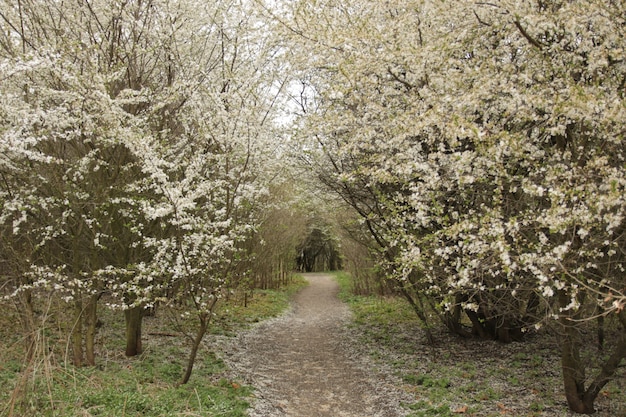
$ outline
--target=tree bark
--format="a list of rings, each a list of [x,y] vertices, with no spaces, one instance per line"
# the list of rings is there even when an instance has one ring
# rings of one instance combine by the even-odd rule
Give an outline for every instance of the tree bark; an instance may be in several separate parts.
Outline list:
[[[604,309],[601,307],[599,307],[599,314],[597,318],[597,339],[598,349],[601,350],[603,349],[604,345],[605,334],[604,329]]]
[[[571,323],[566,322],[567,319],[560,319],[564,329],[564,334],[561,341],[561,361],[565,395],[570,409],[575,412],[585,414],[589,414],[594,412],[593,406],[589,407],[588,401],[584,401],[585,393],[584,385],[585,379],[585,370],[580,358],[580,345],[579,336],[576,327]]]
[[[620,338],[611,355],[603,365],[600,372],[588,388],[585,396],[590,402],[591,408],[593,408],[593,402],[605,385],[610,381],[620,365],[622,360],[626,359],[626,311],[622,310],[618,314],[622,327]]]
[[[452,312],[445,312],[439,315],[443,323],[449,331],[464,338],[469,338],[473,336],[472,333],[465,329],[461,323],[461,317],[463,310],[461,304],[464,300],[464,297],[460,295],[456,295],[455,300],[455,304]]]
[[[95,295],[91,295],[88,300],[85,309],[85,320],[86,324],[85,341],[86,364],[90,366],[95,366],[95,339],[97,323],[97,303],[100,295]]]
[[[525,314],[522,320],[523,323],[528,326],[533,325],[538,321],[538,317],[540,317],[540,313],[539,311],[541,304],[541,300],[538,294],[533,290],[529,295],[526,305]]]
[[[125,355],[129,357],[135,356],[142,353],[141,329],[142,325],[143,311],[142,307],[133,307],[126,310],[125,309],[126,332],[126,348]]]
[[[84,362],[84,356],[82,343],[83,331],[82,325],[83,311],[83,303],[79,295],[74,301],[73,316],[74,314],[73,327],[71,333],[72,344],[73,364],[78,367],[82,366]]]
[[[576,413],[587,414],[591,414],[595,411],[593,405],[594,398],[590,398],[586,395],[585,386],[585,366],[580,357],[580,349],[581,345],[579,332],[575,321],[572,321],[572,314],[568,311],[564,311],[560,316],[559,321],[562,327],[564,333],[561,339],[561,364],[565,395],[569,408]],[[569,296],[565,292],[560,291],[558,296],[559,304],[563,309],[569,304],[570,300]]]
[[[622,330],[619,340],[608,359],[603,364],[600,371],[586,390],[585,388],[585,364],[581,361],[580,354],[581,345],[579,332],[571,316],[566,313],[562,314],[559,320],[564,330],[564,334],[561,341],[561,359],[565,393],[569,408],[575,412],[583,414],[591,414],[595,412],[594,405],[595,400],[604,386],[612,379],[622,360],[626,358],[626,311],[619,311],[618,317],[622,325]],[[569,304],[569,297],[565,294],[559,293],[559,304],[563,307]]]
[[[486,340],[491,339],[495,339],[495,336],[487,330],[484,324],[481,320],[477,313],[473,310],[465,309],[465,313],[470,320],[472,324],[472,329],[474,334],[475,334],[480,338]]]
[[[194,339],[191,351],[188,359],[187,366],[185,373],[180,383],[180,385],[186,384],[189,380],[191,376],[199,347],[207,331],[209,322],[209,314],[200,314],[199,319],[200,323]]]

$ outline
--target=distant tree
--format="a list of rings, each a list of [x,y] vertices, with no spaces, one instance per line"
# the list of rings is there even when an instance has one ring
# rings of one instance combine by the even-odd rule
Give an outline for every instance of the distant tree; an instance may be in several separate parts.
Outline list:
[[[310,223],[306,234],[303,241],[296,247],[298,269],[304,272],[316,272],[341,269],[341,261],[338,243],[329,225],[314,219]]]
[[[297,268],[296,260],[297,254],[296,248],[307,231],[306,227],[310,214],[305,200],[307,196],[297,185],[290,172],[289,167],[284,167],[280,179],[276,178],[269,188],[269,193],[264,202],[264,209],[259,218],[259,225],[250,241],[246,252],[252,255],[248,260],[249,275],[241,282],[243,289],[250,292],[257,288],[265,289],[277,288],[286,283]]]

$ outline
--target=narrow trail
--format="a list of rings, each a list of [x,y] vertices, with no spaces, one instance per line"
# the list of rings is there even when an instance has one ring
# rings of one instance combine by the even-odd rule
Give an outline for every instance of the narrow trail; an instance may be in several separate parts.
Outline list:
[[[245,382],[254,386],[256,390],[250,416],[333,417],[384,417],[399,416],[407,413],[400,406],[399,384],[390,376],[373,370],[374,365],[355,348],[355,341],[347,327],[351,317],[348,307],[337,298],[338,286],[331,276],[324,274],[305,274],[310,284],[294,297],[291,311],[280,317],[263,323],[229,341],[223,349],[225,360]]]

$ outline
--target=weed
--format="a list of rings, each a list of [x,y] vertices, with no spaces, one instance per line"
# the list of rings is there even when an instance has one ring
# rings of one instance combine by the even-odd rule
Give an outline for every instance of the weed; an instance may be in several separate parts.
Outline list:
[[[546,408],[545,407],[544,405],[537,402],[533,402],[529,405],[529,409],[532,411],[542,411]]]
[[[520,380],[518,377],[514,376],[509,376],[507,379],[507,381],[510,385],[515,386],[519,386],[520,384]]]
[[[431,416],[446,417],[451,417],[454,415],[450,409],[450,407],[445,405],[434,405],[428,402],[422,400],[414,404],[408,405],[407,404],[407,408],[415,412],[410,414],[408,417],[427,417]]]

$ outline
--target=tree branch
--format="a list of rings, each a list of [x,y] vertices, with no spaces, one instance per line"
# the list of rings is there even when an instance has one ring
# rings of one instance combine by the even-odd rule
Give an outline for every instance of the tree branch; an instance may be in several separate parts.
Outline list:
[[[390,67],[388,67],[387,70],[388,74],[391,75],[394,80],[404,85],[409,91],[413,89],[415,86],[399,76],[398,74],[394,73]]]
[[[519,20],[515,20],[514,23],[517,28],[520,32],[527,40],[531,45],[542,50],[544,45],[542,44],[531,36],[530,35],[522,26]]]
[[[615,349],[608,359],[603,365],[600,372],[589,387],[586,394],[592,398],[595,398],[606,384],[612,379],[614,374],[617,370],[621,362],[626,356],[626,337],[623,334]]]
[[[473,12],[479,23],[485,26],[492,26],[491,24],[486,22],[482,20],[478,14],[477,15],[476,11],[473,11]]]

